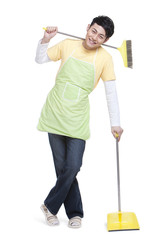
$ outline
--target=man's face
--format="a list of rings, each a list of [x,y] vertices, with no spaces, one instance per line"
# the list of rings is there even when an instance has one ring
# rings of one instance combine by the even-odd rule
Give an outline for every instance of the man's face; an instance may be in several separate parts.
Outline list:
[[[102,44],[108,40],[107,38],[106,40],[106,34],[104,28],[99,25],[95,23],[96,24],[93,24],[90,28],[90,25],[88,25],[87,30],[87,32],[85,40],[83,43],[83,45],[86,49],[91,50],[95,49],[102,45]]]

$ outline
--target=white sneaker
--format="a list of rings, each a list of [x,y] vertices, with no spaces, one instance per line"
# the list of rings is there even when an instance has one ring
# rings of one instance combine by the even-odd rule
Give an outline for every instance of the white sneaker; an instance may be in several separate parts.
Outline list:
[[[56,215],[53,215],[47,208],[43,203],[41,206],[42,207],[40,207],[45,216],[47,224],[51,226],[58,225],[59,223],[59,221]]]

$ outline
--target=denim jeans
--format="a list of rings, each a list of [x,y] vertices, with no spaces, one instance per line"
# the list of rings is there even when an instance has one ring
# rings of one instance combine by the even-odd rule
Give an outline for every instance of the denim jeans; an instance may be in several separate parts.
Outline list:
[[[57,179],[55,186],[52,188],[44,202],[45,205],[49,210],[52,214],[56,215],[64,202],[65,209],[66,213],[69,219],[76,216],[83,217],[83,209],[80,191],[79,189],[78,182],[76,178],[77,173],[79,172],[82,165],[82,161],[83,155],[85,148],[85,140],[79,139],[49,133],[49,140],[53,156],[53,157]]]

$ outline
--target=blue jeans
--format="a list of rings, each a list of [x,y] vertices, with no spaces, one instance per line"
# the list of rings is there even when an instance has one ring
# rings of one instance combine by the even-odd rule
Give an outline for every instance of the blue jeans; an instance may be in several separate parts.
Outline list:
[[[52,188],[44,202],[45,205],[49,210],[52,214],[56,215],[64,202],[65,209],[66,213],[69,219],[76,216],[83,217],[83,209],[80,191],[79,189],[78,182],[76,178],[77,173],[79,172],[82,165],[82,161],[83,155],[85,148],[85,141],[83,140],[49,133],[49,140],[52,151],[53,157],[57,178],[56,185]]]

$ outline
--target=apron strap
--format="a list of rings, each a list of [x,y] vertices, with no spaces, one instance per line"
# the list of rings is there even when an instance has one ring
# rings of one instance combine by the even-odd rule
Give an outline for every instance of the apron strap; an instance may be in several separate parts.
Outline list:
[[[94,54],[93,64],[95,65],[95,63],[98,51],[98,47],[96,50],[95,56]]]
[[[76,50],[75,48],[71,53],[69,57],[72,57],[74,53]]]

